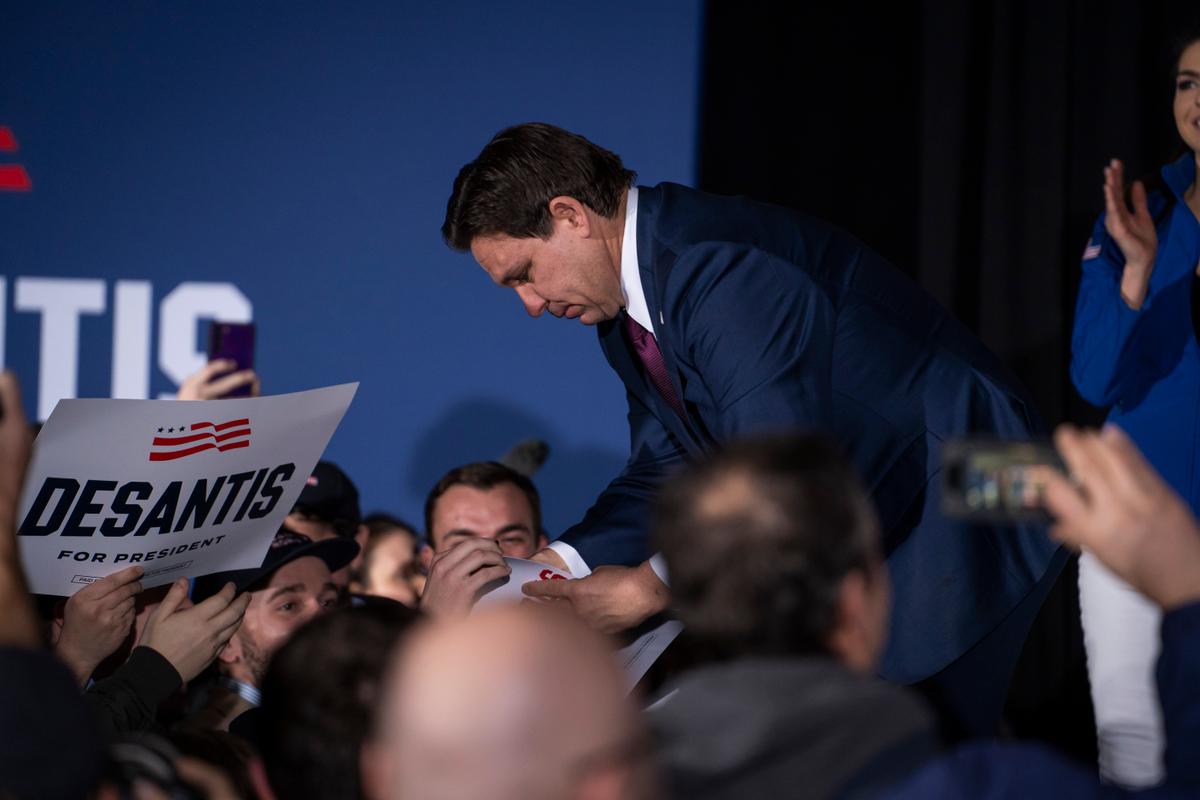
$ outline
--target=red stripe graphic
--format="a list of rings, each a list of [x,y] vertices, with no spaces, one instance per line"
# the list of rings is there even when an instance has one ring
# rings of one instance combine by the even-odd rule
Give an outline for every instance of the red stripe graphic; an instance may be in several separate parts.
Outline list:
[[[252,433],[250,428],[244,428],[220,434],[207,432],[179,437],[154,437],[152,444],[156,446],[177,446],[207,439],[212,439],[219,443],[238,436],[248,436]]]
[[[178,427],[179,435],[157,436],[153,437],[149,460],[153,462],[170,461],[186,457],[210,450],[221,452],[250,446],[251,427],[249,418],[243,418],[219,423],[208,421],[193,423],[190,428]],[[164,448],[178,448],[184,445],[191,445],[177,449],[161,449]],[[164,429],[158,428],[159,434]],[[177,429],[171,428],[172,434]]]
[[[23,167],[19,165],[0,165],[0,191],[28,191],[32,188],[32,184],[31,180]]]
[[[217,431],[221,431],[236,426],[246,426],[250,424],[250,419],[240,419],[217,424],[210,422],[200,422],[192,424],[191,429],[196,430],[203,428],[210,427]]]
[[[17,152],[18,146],[15,136],[12,131],[8,126],[0,126],[0,151],[5,152]]]
[[[205,443],[181,450],[166,452],[151,452],[148,459],[153,462],[174,460],[192,455],[206,450],[213,449],[223,452],[234,449],[247,447],[251,444],[247,438],[218,446],[211,442]]]

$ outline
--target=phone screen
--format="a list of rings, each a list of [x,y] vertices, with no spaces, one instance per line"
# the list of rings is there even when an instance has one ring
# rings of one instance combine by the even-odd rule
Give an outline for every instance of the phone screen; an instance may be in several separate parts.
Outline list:
[[[230,323],[214,321],[211,325],[209,335],[208,357],[209,361],[220,359],[233,360],[236,364],[235,371],[254,369],[254,357],[255,327],[254,323]],[[229,392],[228,397],[249,397],[251,393],[250,384]]]
[[[982,439],[964,439],[948,442],[943,457],[943,485],[942,510],[947,516],[968,520],[1002,522],[1045,521],[1051,519],[1041,503],[1045,480],[1040,477],[1047,467],[1059,472],[1066,472],[1063,463],[1050,442],[1017,442]]]

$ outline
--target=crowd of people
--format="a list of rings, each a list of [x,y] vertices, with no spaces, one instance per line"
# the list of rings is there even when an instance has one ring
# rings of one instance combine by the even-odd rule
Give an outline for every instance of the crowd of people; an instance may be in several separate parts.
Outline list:
[[[318,462],[257,567],[146,586],[142,565],[116,571],[64,598],[31,595],[22,568],[16,515],[34,438],[14,374],[0,374],[0,717],[8,733],[0,762],[0,798],[205,798],[209,800],[418,799],[913,798],[1200,797],[1200,531],[1195,436],[1200,319],[1200,35],[1185,41],[1175,62],[1175,120],[1188,152],[1164,170],[1160,186],[1135,182],[1127,198],[1122,164],[1105,168],[1105,211],[1086,250],[1071,373],[1082,394],[1114,410],[1102,431],[1060,426],[1053,439],[1063,467],[1032,467],[1049,526],[1023,520],[970,526],[946,517],[939,506],[939,445],[949,437],[984,432],[1028,439],[1043,431],[1024,391],[979,343],[880,258],[842,232],[788,211],[675,186],[638,187],[618,156],[555,126],[531,123],[501,131],[456,178],[443,230],[448,245],[471,253],[496,284],[515,290],[527,310],[595,324],[604,353],[628,389],[631,460],[579,524],[564,532],[546,531],[534,474],[544,457],[477,461],[452,468],[430,489],[419,527],[384,512],[364,516],[352,476],[329,461]],[[1070,550],[1083,550],[1080,585],[1101,761],[1084,764],[1005,732],[1000,712],[1023,641]],[[667,614],[686,631],[635,686],[616,658],[620,645]],[[217,360],[183,383],[179,400],[214,400],[241,386],[260,393],[258,376]],[[533,560],[570,579],[527,582],[516,602],[478,604],[516,573],[513,559]]]
[[[496,461],[467,464],[448,472],[429,492],[423,532],[385,514],[362,518],[351,478],[331,462],[319,462],[260,568],[142,589],[140,566],[129,567],[54,603],[28,594],[17,554],[16,503],[32,440],[15,378],[0,377],[0,539],[5,723],[11,737],[0,773],[3,796],[17,798],[468,798],[624,798],[797,796],[812,797],[991,797],[1118,796],[1090,769],[1037,744],[984,740],[946,748],[934,714],[917,693],[876,678],[892,605],[880,523],[867,491],[837,446],[819,435],[794,433],[747,438],[673,476],[656,500],[652,529],[671,578],[672,610],[686,626],[691,657],[649,695],[630,691],[610,641],[552,601],[471,609],[482,589],[510,572],[502,556],[528,558],[544,543],[538,493],[531,478]],[[1163,782],[1144,796],[1197,796],[1200,781],[1200,524],[1118,427],[1096,432],[1061,428],[1055,441],[1072,477],[1048,472],[1045,496],[1058,540],[1086,550],[1163,614],[1157,685],[1167,738]]]

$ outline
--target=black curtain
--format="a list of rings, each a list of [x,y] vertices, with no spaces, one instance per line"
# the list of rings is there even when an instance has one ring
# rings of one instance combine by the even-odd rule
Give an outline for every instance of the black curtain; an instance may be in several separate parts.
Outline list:
[[[1102,168],[1110,157],[1121,157],[1131,175],[1147,174],[1181,152],[1171,113],[1170,49],[1175,38],[1200,20],[1197,0],[923,0],[905,3],[752,3],[712,0],[707,4],[698,162],[699,188],[723,194],[741,194],[805,210],[853,232],[920,283],[1007,363],[1029,389],[1045,421],[1099,422],[1104,412],[1087,406],[1073,390],[1068,375],[1071,324],[1082,251],[1102,205]],[[1085,760],[1094,759],[1094,740],[1072,562],[1045,607],[1023,654],[1006,714],[1015,734],[1043,738]]]
[[[1030,390],[1046,422],[1099,420],[1071,389],[1068,376],[1069,338],[1080,256],[1101,205],[1101,169],[1109,157],[1122,157],[1131,175],[1148,173],[1177,154],[1180,144],[1173,127],[1167,51],[1180,27],[1197,20],[1200,3],[1126,0],[938,0],[885,4],[827,3],[753,4],[714,0],[707,5],[698,169],[699,187],[719,193],[746,195],[806,210],[850,230],[917,280],[1006,362]]]

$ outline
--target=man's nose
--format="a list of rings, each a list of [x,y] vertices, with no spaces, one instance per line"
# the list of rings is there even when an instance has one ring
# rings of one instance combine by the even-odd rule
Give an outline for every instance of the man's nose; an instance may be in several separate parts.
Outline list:
[[[302,624],[306,623],[319,615],[325,610],[319,599],[315,599],[310,602],[306,603],[302,609],[300,615]]]
[[[541,297],[528,285],[522,285],[515,289],[528,314],[533,317],[539,317],[547,307],[547,302]]]

